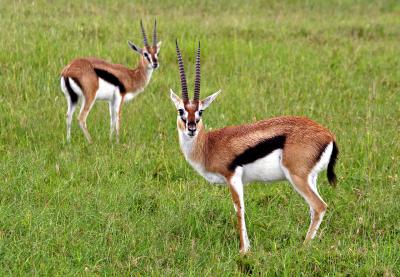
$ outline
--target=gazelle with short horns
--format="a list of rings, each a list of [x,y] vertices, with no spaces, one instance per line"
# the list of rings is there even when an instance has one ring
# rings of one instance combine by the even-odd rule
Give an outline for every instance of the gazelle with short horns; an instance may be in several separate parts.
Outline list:
[[[134,70],[119,64],[113,64],[97,58],[81,58],[75,59],[62,70],[61,77],[61,87],[67,99],[68,107],[66,116],[67,132],[67,141],[70,142],[71,132],[71,124],[73,115],[79,99],[82,98],[82,104],[78,120],[81,128],[87,140],[93,142],[87,128],[86,121],[88,115],[93,105],[96,100],[105,100],[109,102],[110,122],[110,138],[111,140],[115,131],[117,143],[119,139],[121,111],[123,103],[132,99],[142,92],[149,82],[154,69],[159,68],[158,56],[162,42],[157,42],[157,26],[155,20],[153,35],[153,45],[149,45],[142,21],[140,21],[140,24],[143,37],[144,47],[140,48],[128,40],[128,43],[131,49],[140,55],[140,60],[138,65]]]
[[[317,177],[319,172],[327,167],[328,180],[332,184],[337,183],[334,168],[338,153],[334,135],[327,129],[305,117],[285,116],[268,119],[245,125],[227,127],[209,132],[205,131],[202,119],[203,111],[208,108],[218,95],[219,91],[200,101],[200,43],[196,58],[196,71],[194,95],[193,101],[189,99],[185,74],[181,53],[176,42],[176,49],[179,67],[182,90],[182,98],[178,97],[171,89],[171,99],[178,111],[177,124],[180,146],[185,158],[199,174],[212,183],[228,183],[237,214],[240,237],[240,253],[248,252],[250,246],[245,223],[244,184],[255,181],[268,182],[283,180],[288,180],[309,205],[311,213],[311,222],[304,241],[307,242],[314,238],[328,206],[319,195],[317,188]]]

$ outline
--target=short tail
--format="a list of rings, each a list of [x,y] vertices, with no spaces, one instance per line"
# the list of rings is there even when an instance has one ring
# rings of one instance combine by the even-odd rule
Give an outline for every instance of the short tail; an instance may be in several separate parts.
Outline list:
[[[70,84],[69,77],[63,77],[64,79],[66,88],[71,100],[72,104],[76,104],[78,101],[79,97],[77,93],[73,90]]]
[[[327,171],[327,176],[328,180],[331,185],[335,186],[337,182],[337,178],[335,172],[334,173],[334,168],[336,163],[339,152],[337,146],[335,142],[333,142],[333,147],[330,159],[328,164]]]

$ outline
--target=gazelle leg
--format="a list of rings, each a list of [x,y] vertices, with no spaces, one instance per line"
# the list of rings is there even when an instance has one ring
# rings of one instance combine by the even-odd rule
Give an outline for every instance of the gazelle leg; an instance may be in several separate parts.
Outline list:
[[[71,127],[73,115],[76,108],[76,104],[78,103],[73,103],[69,97],[67,97],[68,109],[67,108],[66,118],[66,122],[67,130],[66,139],[69,144],[71,137]]]
[[[122,104],[123,98],[120,96],[119,96],[115,98],[114,108],[115,118],[115,124],[116,138],[116,142],[119,143],[120,126],[120,122],[122,109]]]
[[[314,238],[319,227],[322,221],[327,208],[327,205],[319,195],[316,189],[316,176],[312,176],[308,177],[301,176],[288,172],[286,172],[287,177],[293,186],[296,190],[306,201],[309,204],[311,217],[311,221],[304,243],[308,242]]]
[[[318,192],[317,187],[317,174],[313,174],[312,176],[311,173],[307,179],[309,185],[312,191],[314,196],[318,199],[318,207],[313,208],[310,206],[311,221],[306,237],[305,242],[312,240],[315,236],[317,232],[325,214],[327,207],[327,205],[322,198]]]
[[[112,140],[113,136],[116,126],[116,113],[114,107],[114,102],[115,100],[109,102],[110,121],[110,141]]]
[[[238,226],[240,237],[240,252],[245,253],[250,249],[250,243],[248,238],[245,220],[244,194],[243,182],[242,181],[243,167],[237,167],[234,174],[228,181],[229,186],[232,197],[237,215],[238,221]]]
[[[92,139],[89,133],[87,128],[86,121],[88,115],[93,105],[94,101],[93,99],[89,99],[83,98],[82,106],[80,112],[78,119],[79,123],[80,126],[85,136],[89,143],[92,143]]]

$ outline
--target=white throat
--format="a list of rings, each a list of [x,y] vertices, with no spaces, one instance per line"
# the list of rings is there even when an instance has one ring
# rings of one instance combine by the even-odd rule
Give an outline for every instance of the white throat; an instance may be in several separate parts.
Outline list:
[[[203,177],[210,183],[225,184],[225,180],[223,176],[217,173],[207,171],[204,164],[195,160],[192,159],[192,155],[197,142],[196,140],[197,136],[191,137],[187,136],[182,130],[178,128],[180,146],[185,158],[194,169]]]
[[[146,77],[145,82],[145,86],[147,86],[151,78],[152,74],[154,70],[152,67],[147,67],[147,69],[145,73]]]
[[[185,134],[182,130],[178,128],[179,138],[180,146],[183,153],[187,161],[189,161],[192,165],[192,160],[191,158],[192,154],[195,144],[196,136],[194,137],[190,137]]]

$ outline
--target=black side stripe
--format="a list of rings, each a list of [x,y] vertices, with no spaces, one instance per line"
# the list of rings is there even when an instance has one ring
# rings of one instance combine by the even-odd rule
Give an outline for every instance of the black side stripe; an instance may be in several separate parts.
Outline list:
[[[277,136],[269,138],[246,150],[235,158],[229,165],[229,170],[234,171],[237,166],[242,166],[253,162],[257,160],[266,156],[272,152],[277,149],[283,149],[286,138],[283,134],[282,136]]]
[[[78,101],[79,97],[78,95],[72,88],[69,81],[69,77],[63,77],[65,82],[65,85],[69,94],[72,104],[76,104]],[[79,84],[78,82],[74,80],[75,82],[75,83]]]
[[[125,87],[123,84],[116,76],[109,72],[108,71],[97,68],[94,68],[95,71],[98,77],[101,78],[107,82],[108,82],[118,87],[120,91],[120,93],[124,93],[126,90],[125,91]]]

